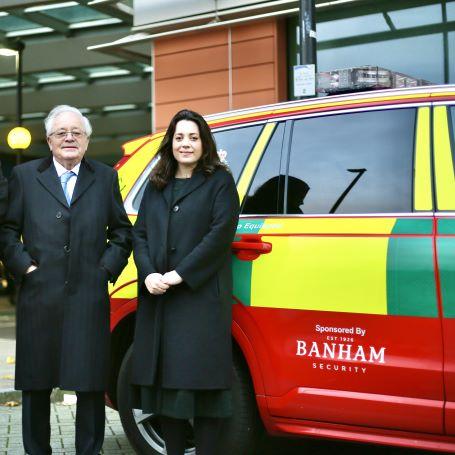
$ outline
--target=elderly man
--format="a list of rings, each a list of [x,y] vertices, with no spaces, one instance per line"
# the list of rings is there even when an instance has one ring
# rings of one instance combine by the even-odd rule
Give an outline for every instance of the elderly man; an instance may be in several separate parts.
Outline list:
[[[48,454],[52,452],[50,444],[50,394],[53,387],[77,391],[76,429],[76,454],[98,454],[102,446],[104,435],[104,392],[107,380],[109,357],[109,302],[107,288],[108,280],[114,282],[126,264],[131,248],[131,226],[122,204],[117,174],[112,168],[84,157],[92,130],[89,121],[76,108],[69,106],[56,106],[45,120],[47,141],[53,155],[17,166],[13,171],[9,187],[9,206],[1,234],[5,263],[21,286],[17,306],[16,389],[23,391],[23,436],[25,452],[32,455]]]

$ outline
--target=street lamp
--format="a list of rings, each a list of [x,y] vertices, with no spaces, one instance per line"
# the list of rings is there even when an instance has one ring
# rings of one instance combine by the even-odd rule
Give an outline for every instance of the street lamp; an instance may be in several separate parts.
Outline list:
[[[24,127],[20,126],[14,128],[8,133],[7,140],[9,147],[14,150],[17,150],[16,160],[16,164],[20,164],[22,151],[28,148],[31,142],[32,137],[30,131]]]
[[[16,157],[16,163],[20,165],[21,159],[21,152],[27,148],[30,144],[30,142],[24,147],[12,146],[9,139],[11,134],[13,144],[20,143],[22,144],[27,142],[22,140],[19,142],[13,138],[19,137],[26,137],[28,132],[31,142],[30,132],[25,128],[18,128],[22,126],[22,86],[23,60],[22,56],[25,46],[23,42],[18,40],[10,44],[8,43],[9,48],[0,48],[0,55],[5,56],[16,56],[17,90],[17,128],[13,128],[8,135],[8,143],[13,150],[18,150]],[[25,134],[24,129],[27,133]]]

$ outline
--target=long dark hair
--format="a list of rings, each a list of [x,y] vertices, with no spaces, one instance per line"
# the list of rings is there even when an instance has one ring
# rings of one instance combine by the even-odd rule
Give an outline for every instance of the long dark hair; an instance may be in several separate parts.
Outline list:
[[[150,175],[150,179],[154,186],[161,190],[173,179],[177,170],[177,162],[174,158],[172,144],[177,123],[182,120],[194,121],[198,125],[202,148],[202,155],[197,163],[193,172],[200,171],[207,175],[212,174],[217,168],[226,168],[221,162],[216,149],[216,145],[209,126],[201,115],[191,110],[184,109],[176,113],[172,119],[168,127],[157,153],[161,157],[156,165],[152,170]]]

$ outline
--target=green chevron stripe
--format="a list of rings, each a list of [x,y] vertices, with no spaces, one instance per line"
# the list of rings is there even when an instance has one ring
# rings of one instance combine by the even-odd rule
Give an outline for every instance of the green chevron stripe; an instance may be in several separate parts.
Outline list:
[[[433,251],[432,238],[404,237],[391,237],[388,242],[387,261],[387,299],[388,315],[432,317],[437,317],[438,313],[434,275]],[[391,234],[432,234],[432,220],[406,219],[398,219]]]
[[[243,304],[247,306],[251,306],[251,283],[253,262],[240,260],[235,255],[233,258],[233,274],[234,286],[233,288],[234,296]],[[239,220],[236,235],[236,240],[238,240],[240,234],[258,234],[264,223],[264,219],[249,219],[243,218]]]
[[[431,235],[433,230],[433,221],[434,220],[430,219],[401,218],[403,219],[397,219],[392,232],[394,234],[413,234],[424,235],[426,234]]]
[[[439,219],[438,222],[438,234],[442,235],[447,234],[455,234],[455,219]]]
[[[437,240],[438,262],[440,276],[441,294],[443,305],[443,313],[445,318],[455,318],[455,238],[440,238]]]

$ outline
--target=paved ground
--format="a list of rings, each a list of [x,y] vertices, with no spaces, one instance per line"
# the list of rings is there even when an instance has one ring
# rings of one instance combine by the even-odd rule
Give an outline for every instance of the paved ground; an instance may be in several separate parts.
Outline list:
[[[52,443],[53,453],[58,454],[75,454],[74,441],[74,427],[75,405],[67,406],[60,403],[54,403],[52,406],[52,435],[51,439]],[[15,455],[24,454],[22,443],[21,428],[21,406],[15,407],[6,407],[2,406],[0,409],[0,455]],[[105,439],[102,453],[110,455],[132,455],[135,453],[129,444],[126,437],[123,432],[118,413],[106,407],[106,426]]]
[[[22,443],[21,428],[21,419],[20,392],[14,391],[15,331],[15,322],[14,309],[4,297],[0,297],[0,455],[24,455]],[[74,432],[75,404],[68,405],[56,401],[52,406],[52,440],[53,454],[75,454],[74,443]],[[129,444],[123,431],[118,413],[110,408],[106,408],[106,425],[105,440],[102,453],[110,455],[131,455],[135,453]],[[4,406],[8,402],[15,402],[19,406]]]
[[[14,367],[15,345],[15,326],[14,309],[4,297],[0,297],[0,392],[3,392],[7,390],[13,390],[14,384]]]

